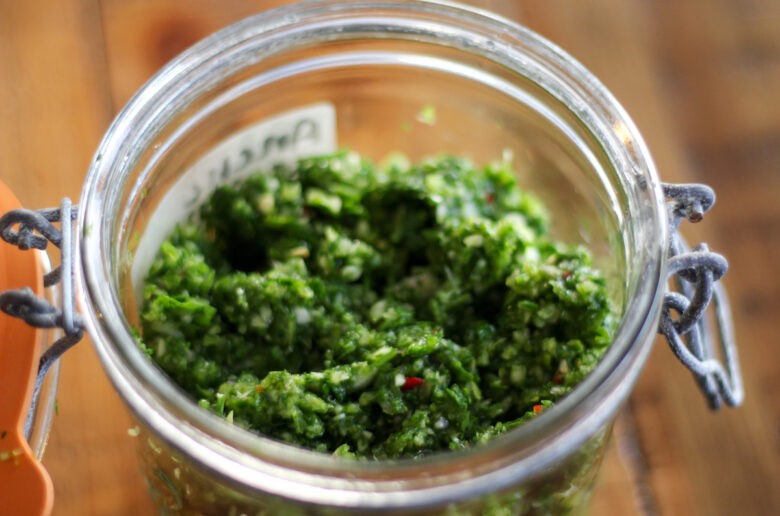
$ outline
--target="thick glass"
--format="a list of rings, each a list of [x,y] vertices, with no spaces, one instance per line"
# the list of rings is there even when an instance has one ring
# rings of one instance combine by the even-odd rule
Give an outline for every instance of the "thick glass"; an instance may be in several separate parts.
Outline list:
[[[387,511],[459,514],[565,512],[585,504],[615,414],[629,393],[649,351],[656,330],[665,274],[664,245],[668,238],[662,194],[650,156],[632,122],[605,88],[584,68],[550,42],[509,21],[484,12],[441,1],[370,2],[321,0],[276,10],[244,20],[204,40],[170,63],[136,94],[110,127],[92,163],[82,194],[79,227],[80,297],[88,328],[107,373],[136,418],[138,443],[155,500],[166,510],[217,513],[266,510],[282,514]],[[520,184],[539,195],[553,213],[555,237],[589,246],[607,279],[622,318],[613,342],[596,369],[573,392],[539,417],[483,446],[414,460],[352,461],[303,450],[246,432],[203,410],[187,397],[137,348],[130,330],[138,318],[131,273],[139,238],[157,222],[151,214],[176,179],[224,139],[263,120],[316,103],[328,103],[335,109],[338,144],[377,159],[398,150],[414,159],[442,152],[468,156],[479,164],[512,155]]]

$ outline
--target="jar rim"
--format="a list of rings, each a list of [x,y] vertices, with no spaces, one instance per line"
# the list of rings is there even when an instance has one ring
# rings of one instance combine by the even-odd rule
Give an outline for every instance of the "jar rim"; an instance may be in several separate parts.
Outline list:
[[[663,244],[668,239],[662,190],[648,150],[634,124],[617,101],[589,71],[554,44],[526,28],[487,11],[442,0],[418,0],[413,2],[349,0],[314,0],[261,13],[220,30],[175,58],[142,87],[118,115],[100,144],[85,181],[78,223],[79,290],[87,327],[106,372],[133,412],[173,447],[185,452],[203,466],[235,484],[313,503],[332,502],[334,489],[342,489],[340,502],[347,506],[365,502],[380,507],[410,506],[408,492],[392,487],[421,468],[437,472],[443,481],[424,486],[426,505],[453,498],[451,483],[468,482],[456,495],[465,498],[531,476],[561,457],[566,450],[553,442],[581,443],[609,420],[631,389],[648,354],[657,323],[666,269]],[[537,418],[480,446],[461,451],[440,453],[425,458],[375,462],[349,461],[287,445],[235,428],[200,408],[169,382],[154,381],[160,374],[136,346],[118,299],[117,279],[107,261],[116,254],[111,237],[116,228],[105,208],[116,204],[119,193],[110,190],[129,170],[121,166],[133,152],[133,135],[137,128],[159,123],[172,112],[166,111],[187,77],[205,68],[224,65],[244,42],[261,40],[297,28],[338,23],[393,23],[402,18],[425,18],[467,34],[493,38],[499,44],[487,52],[523,60],[541,74],[533,79],[559,92],[590,128],[604,129],[596,135],[629,180],[640,183],[649,200],[643,206],[642,221],[650,237],[638,249],[643,278],[626,304],[625,313],[612,344],[594,370],[544,417]],[[480,458],[493,458],[493,465],[481,475],[462,480],[452,473],[451,461],[475,461]],[[346,478],[357,473],[372,481],[369,488],[354,485]],[[292,475],[291,466],[305,468],[312,474]],[[306,490],[300,490],[301,482],[310,482]]]

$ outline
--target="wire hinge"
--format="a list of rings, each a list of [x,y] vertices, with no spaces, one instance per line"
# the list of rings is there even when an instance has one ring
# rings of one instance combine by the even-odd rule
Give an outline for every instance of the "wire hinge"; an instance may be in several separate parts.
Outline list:
[[[665,295],[659,323],[659,333],[665,337],[675,355],[692,373],[712,409],[718,409],[724,404],[735,407],[742,403],[744,394],[735,342],[731,312],[725,290],[719,281],[727,272],[728,262],[723,256],[710,250],[706,244],[700,244],[690,250],[677,230],[683,219],[698,223],[715,202],[715,195],[712,189],[704,185],[694,184],[663,184],[662,188],[666,198],[670,229],[670,236],[668,248],[668,279],[672,280],[675,290],[670,289]],[[712,322],[708,309],[711,305],[715,318]],[[719,361],[716,354],[717,345],[723,362]],[[712,331],[713,325],[717,332],[717,340]],[[671,316],[674,311],[677,315],[676,319]]]
[[[25,435],[29,437],[41,387],[47,372],[63,353],[80,341],[84,333],[84,321],[76,312],[73,285],[74,274],[72,226],[77,214],[77,206],[72,206],[70,199],[64,198],[59,208],[39,210],[17,209],[0,216],[0,237],[7,242],[23,250],[34,249],[45,250],[50,243],[60,248],[61,264],[44,276],[44,287],[52,287],[60,283],[60,309],[38,296],[28,287],[0,292],[0,309],[7,314],[21,319],[34,327],[43,328],[61,328],[64,333],[40,357],[31,406],[25,425]],[[55,224],[60,222],[60,230]]]

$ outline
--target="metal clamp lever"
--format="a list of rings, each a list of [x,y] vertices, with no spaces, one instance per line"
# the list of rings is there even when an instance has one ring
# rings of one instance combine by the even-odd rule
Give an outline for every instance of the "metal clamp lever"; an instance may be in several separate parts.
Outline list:
[[[61,250],[61,265],[44,276],[44,287],[51,287],[61,281],[61,303],[62,309],[58,309],[47,301],[35,295],[31,289],[25,288],[0,292],[0,310],[12,316],[20,318],[31,325],[40,328],[61,328],[65,334],[51,345],[41,356],[34,388],[31,407],[25,423],[25,435],[29,438],[33,417],[44,378],[49,369],[63,353],[81,340],[84,332],[84,323],[80,316],[75,312],[74,305],[73,277],[74,273],[73,254],[72,221],[76,218],[77,207],[72,206],[70,199],[64,198],[59,209],[48,209],[37,211],[23,209],[13,210],[0,217],[0,237],[7,242],[24,250],[32,248],[46,250],[49,241]],[[54,222],[60,222],[60,230],[54,226]]]
[[[715,202],[714,191],[705,185],[679,185],[663,184],[664,195],[669,200],[667,204],[669,223],[671,231],[669,244],[668,277],[673,278],[677,291],[668,291],[665,296],[659,323],[659,333],[665,337],[675,355],[693,374],[712,409],[717,409],[724,403],[730,406],[737,406],[742,403],[744,394],[735,343],[731,313],[725,291],[718,281],[725,275],[729,264],[722,255],[710,251],[706,244],[700,244],[691,250],[679,234],[677,229],[684,218],[692,222],[699,222]],[[718,361],[715,349],[716,344],[707,311],[712,300],[722,363]],[[676,320],[671,317],[672,310],[680,314]]]

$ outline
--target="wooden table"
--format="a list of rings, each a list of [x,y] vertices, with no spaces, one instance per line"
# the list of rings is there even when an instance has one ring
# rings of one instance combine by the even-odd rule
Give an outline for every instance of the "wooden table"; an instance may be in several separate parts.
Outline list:
[[[780,515],[780,355],[775,328],[780,306],[780,281],[773,265],[780,263],[780,64],[780,2],[753,0],[545,0],[476,2],[522,22],[559,44],[599,76],[621,101],[644,134],[665,181],[706,181],[720,194],[718,204],[690,240],[707,239],[714,250],[722,250],[732,261],[726,284],[730,290],[748,398],[742,408],[710,414],[692,380],[660,339],[620,421],[592,502],[592,514]],[[77,200],[87,165],[102,135],[116,112],[151,74],[187,46],[221,26],[281,2],[225,0],[0,0],[0,175],[29,207],[54,206],[63,195]],[[45,460],[56,487],[56,515],[153,513],[135,463],[124,408],[103,374],[88,341],[68,353],[64,361],[57,416]]]

